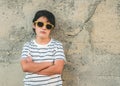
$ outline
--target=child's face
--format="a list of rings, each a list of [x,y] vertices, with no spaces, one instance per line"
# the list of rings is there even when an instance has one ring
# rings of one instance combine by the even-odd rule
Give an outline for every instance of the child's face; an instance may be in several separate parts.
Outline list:
[[[45,25],[41,27],[40,27],[35,24],[34,26],[35,30],[37,36],[41,38],[48,38],[50,34],[51,30],[46,28],[46,25]],[[49,24],[51,23],[47,21],[49,20],[45,17],[40,17],[37,21],[47,24]]]

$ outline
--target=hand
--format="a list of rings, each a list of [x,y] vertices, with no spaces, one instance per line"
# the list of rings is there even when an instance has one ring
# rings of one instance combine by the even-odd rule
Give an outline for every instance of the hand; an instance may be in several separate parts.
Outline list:
[[[33,57],[29,56],[26,58],[27,62],[32,62],[32,58]]]

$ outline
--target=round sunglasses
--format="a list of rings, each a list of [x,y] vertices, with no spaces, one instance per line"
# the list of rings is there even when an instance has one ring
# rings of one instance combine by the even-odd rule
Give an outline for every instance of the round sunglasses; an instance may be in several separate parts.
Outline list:
[[[46,23],[38,21],[35,21],[35,24],[39,27],[47,26],[45,27],[49,30],[54,28],[54,25],[50,24],[51,23]]]

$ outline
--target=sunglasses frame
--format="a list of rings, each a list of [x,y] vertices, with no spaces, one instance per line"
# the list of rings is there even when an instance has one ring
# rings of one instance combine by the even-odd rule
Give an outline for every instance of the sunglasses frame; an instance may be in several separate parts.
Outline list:
[[[54,29],[54,25],[49,23],[45,23],[40,21],[36,21],[33,23],[39,27],[38,24],[38,22],[44,23],[43,24],[42,28],[44,26],[47,26],[47,24],[52,26],[51,30],[52,29]],[[49,31],[51,29],[49,29],[46,27]]]

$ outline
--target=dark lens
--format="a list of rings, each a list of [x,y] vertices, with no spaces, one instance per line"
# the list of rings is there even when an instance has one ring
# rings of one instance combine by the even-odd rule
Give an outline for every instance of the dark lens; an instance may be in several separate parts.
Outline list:
[[[46,26],[47,29],[52,29],[52,25],[48,24]]]
[[[39,27],[43,27],[44,24],[42,22],[38,22],[37,24]]]

